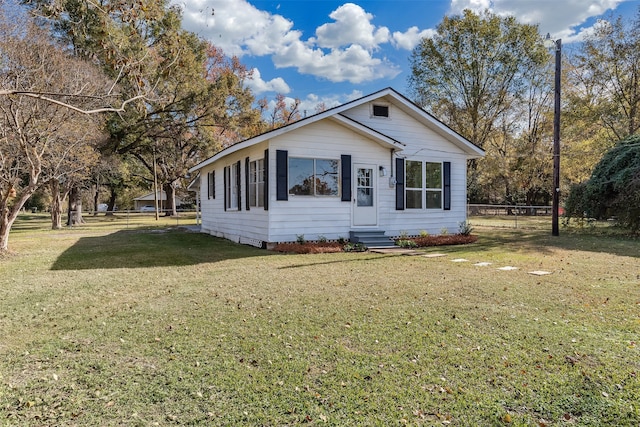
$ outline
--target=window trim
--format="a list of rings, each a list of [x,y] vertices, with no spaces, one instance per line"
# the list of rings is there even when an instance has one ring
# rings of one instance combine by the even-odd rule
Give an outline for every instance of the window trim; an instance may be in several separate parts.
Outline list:
[[[405,162],[404,189],[404,208],[414,210],[446,210],[445,191],[445,164],[449,162],[440,161],[414,160],[407,159]],[[408,166],[405,164],[409,162],[417,162],[421,164],[421,187],[409,187],[407,176]],[[440,166],[440,187],[427,187],[427,164],[435,164]],[[415,192],[420,191],[420,207],[409,207],[408,203],[407,195],[409,191]],[[439,192],[440,196],[440,207],[428,207],[428,201],[427,196],[430,192],[433,193]]]
[[[249,160],[248,176],[249,178],[247,185],[248,191],[248,206],[253,207],[264,207],[265,176],[265,158],[259,158],[261,159]],[[260,197],[260,185],[264,196]],[[263,167],[259,168],[258,166],[261,161]]]
[[[241,181],[240,170],[240,162],[239,161],[229,165],[224,168],[225,186],[225,211],[241,211],[240,179]]]

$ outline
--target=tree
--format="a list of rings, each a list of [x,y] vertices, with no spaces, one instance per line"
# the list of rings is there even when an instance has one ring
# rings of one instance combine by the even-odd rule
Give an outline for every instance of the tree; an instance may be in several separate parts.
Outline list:
[[[575,108],[580,108],[585,119],[598,123],[606,132],[606,140],[611,141],[621,140],[640,131],[640,7],[635,21],[627,22],[621,16],[612,21],[600,21],[595,27],[595,31],[587,37],[574,58],[575,70],[570,74],[571,85],[576,92],[571,98]]]
[[[28,199],[48,182],[55,179],[59,181],[77,170],[77,163],[69,160],[91,141],[86,134],[97,134],[88,115],[80,114],[78,110],[93,111],[103,99],[105,78],[91,64],[71,57],[49,39],[47,34],[37,27],[29,20],[25,22],[8,22],[0,8],[0,50],[3,54],[0,72],[0,85],[5,95],[0,97],[0,253],[8,250],[9,232],[20,211]]]
[[[599,219],[604,219],[615,215],[621,223],[636,232],[640,229],[640,135],[633,135],[622,140],[606,153],[594,169],[589,180],[573,187],[566,203],[566,211],[568,216],[581,218],[585,215]]]
[[[543,144],[547,111],[551,108],[544,103],[552,86],[548,81],[550,64],[549,54],[543,46],[536,26],[518,23],[514,17],[503,17],[487,12],[478,15],[466,9],[462,16],[445,17],[438,27],[434,38],[425,38],[413,51],[411,57],[412,74],[408,81],[416,102],[473,143],[488,151],[485,159],[471,165],[469,169],[469,194],[472,199],[495,199],[497,194],[486,193],[485,189],[489,182],[503,201],[513,197],[514,172],[520,173],[531,153],[545,152]],[[526,175],[539,176],[538,165],[534,162]],[[524,189],[525,193],[538,192],[532,188]],[[496,179],[503,182],[504,191],[497,190],[501,185]],[[541,182],[536,182],[535,187],[542,187]],[[529,182],[524,175],[521,182]]]
[[[169,5],[167,0],[143,0],[132,2],[117,0],[104,0],[99,3],[74,0],[53,1],[47,0],[24,0],[40,14],[53,22],[56,34],[72,46],[77,55],[90,58],[100,64],[108,75],[119,80],[118,88],[131,97],[145,93],[144,102],[139,107],[111,117],[107,128],[110,135],[110,152],[135,157],[147,169],[149,182],[159,172],[160,181],[170,193],[186,175],[189,167],[226,145],[235,142],[245,136],[242,128],[259,119],[259,113],[252,108],[253,96],[243,83],[249,74],[235,57],[228,61],[222,52],[192,33],[182,29],[180,8]],[[161,165],[155,171],[154,164]]]

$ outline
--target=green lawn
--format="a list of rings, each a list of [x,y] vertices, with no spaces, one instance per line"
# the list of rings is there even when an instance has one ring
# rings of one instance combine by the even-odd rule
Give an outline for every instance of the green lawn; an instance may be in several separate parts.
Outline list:
[[[32,216],[19,219],[10,240],[13,253],[0,259],[0,425],[298,425],[542,425],[640,425],[640,241],[596,229],[580,231],[561,229],[561,237],[551,237],[548,230],[478,228],[479,241],[469,246],[426,248],[424,254],[444,253],[443,257],[406,256],[359,253],[284,256],[176,228],[176,219],[137,222],[130,218],[88,218],[88,225],[54,232],[47,230],[46,217]],[[552,272],[544,277],[528,274],[536,269]],[[498,271],[505,265],[519,268],[512,271]]]

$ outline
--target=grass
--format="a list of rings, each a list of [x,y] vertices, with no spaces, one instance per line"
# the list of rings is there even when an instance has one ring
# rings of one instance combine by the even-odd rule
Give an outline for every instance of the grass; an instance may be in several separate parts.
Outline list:
[[[446,257],[434,258],[358,253],[282,255],[179,229],[170,218],[158,225],[147,223],[127,226],[123,219],[90,218],[86,226],[56,232],[46,231],[46,218],[23,217],[10,238],[14,253],[0,259],[0,425],[404,425],[492,425],[561,426],[639,425],[640,417],[640,241],[598,230],[563,230],[555,239],[539,229],[475,228],[480,240],[470,246],[426,248],[425,253],[446,253]],[[527,274],[531,270],[551,271],[546,277]],[[496,271],[503,264],[519,267],[514,271]],[[478,261],[493,262],[489,267],[473,266]],[[453,258],[466,258],[470,262],[452,263]]]

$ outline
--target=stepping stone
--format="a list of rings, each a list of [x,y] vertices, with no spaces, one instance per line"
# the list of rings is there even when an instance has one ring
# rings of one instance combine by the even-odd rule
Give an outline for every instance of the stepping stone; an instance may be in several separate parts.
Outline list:
[[[463,258],[459,258],[451,260],[453,262],[458,262],[456,263],[464,262],[468,262],[468,260]]]
[[[496,270],[507,271],[511,271],[519,269],[517,268],[519,267],[508,266],[504,266],[506,267],[501,267]]]
[[[545,271],[532,271],[528,273],[530,274],[540,276],[547,275],[551,274],[551,272]]]
[[[439,253],[431,253],[433,254],[429,254],[423,255],[424,257],[429,258],[445,257],[446,255],[447,254]]]
[[[483,267],[488,266],[492,264],[491,262],[479,262],[473,265],[476,266]]]

